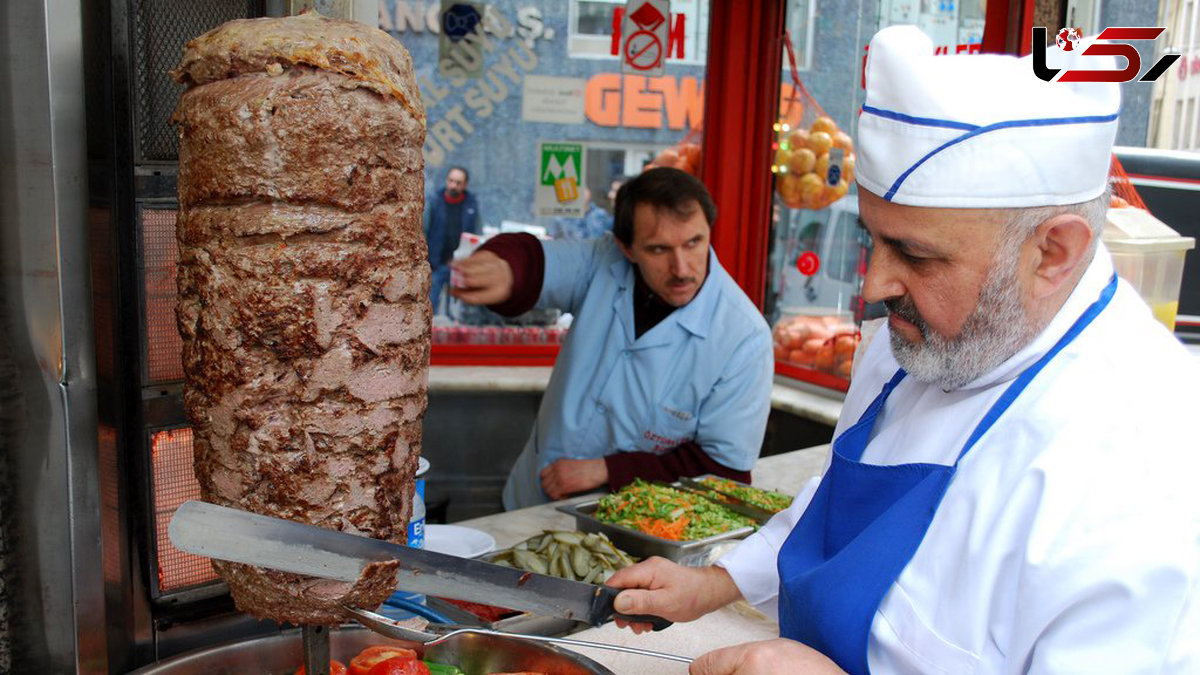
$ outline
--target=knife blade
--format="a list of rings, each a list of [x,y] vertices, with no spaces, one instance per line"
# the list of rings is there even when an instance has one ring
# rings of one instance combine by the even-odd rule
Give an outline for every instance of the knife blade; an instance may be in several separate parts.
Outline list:
[[[377,562],[399,560],[395,586],[407,591],[509,608],[600,625],[616,615],[631,622],[649,623],[658,631],[672,623],[657,616],[615,614],[613,602],[620,589],[584,583],[440,553],[194,500],[183,503],[172,517],[168,531],[171,542],[180,550],[198,555],[304,575],[349,582],[358,580],[365,566]]]
[[[776,514],[766,509],[750,504],[735,496],[713,487],[687,477],[680,477],[680,486],[685,490],[706,498],[735,512],[753,519],[759,524],[764,524]],[[719,495],[720,499],[712,495]]]

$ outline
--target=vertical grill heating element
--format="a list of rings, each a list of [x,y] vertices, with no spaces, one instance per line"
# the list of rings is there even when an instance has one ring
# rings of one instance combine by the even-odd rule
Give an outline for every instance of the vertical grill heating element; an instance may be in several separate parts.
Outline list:
[[[139,211],[142,240],[144,319],[144,360],[143,385],[148,386],[168,385],[182,381],[181,340],[176,323],[176,316],[178,248],[175,230],[177,211],[174,207],[143,206]],[[184,501],[200,498],[200,489],[193,470],[193,446],[191,429],[184,426],[149,433],[152,473],[154,543],[157,595],[167,594],[218,580],[208,559],[179,551],[170,542],[166,529],[174,512]]]
[[[144,383],[151,386],[182,381],[183,375],[181,358],[182,342],[177,328],[175,310],[177,295],[176,281],[178,260],[178,248],[175,229],[177,211],[173,208],[146,208],[141,209],[145,317],[144,326],[146,343]]]
[[[168,536],[168,528],[171,518],[180,505],[186,501],[200,498],[200,489],[193,472],[193,446],[191,429],[184,427],[153,432],[150,437],[153,471],[154,520],[157,557],[156,561],[158,590],[161,595],[217,580],[208,558],[182,552],[173,546]]]

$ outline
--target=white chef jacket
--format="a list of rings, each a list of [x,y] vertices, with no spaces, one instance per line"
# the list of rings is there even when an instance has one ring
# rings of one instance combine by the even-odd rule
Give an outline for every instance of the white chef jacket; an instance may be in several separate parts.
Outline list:
[[[547,387],[531,437],[511,471],[504,492],[504,504],[509,510],[547,502],[538,473],[559,458],[592,459],[623,451],[663,452],[686,441],[694,441],[716,462],[736,470],[750,471],[759,456],[769,410],[774,366],[770,331],[763,317],[709,250],[707,278],[694,298],[636,339],[633,308],[634,270],[612,237],[582,241],[544,241],[545,274],[538,306],[560,308],[575,315]]]
[[[1109,306],[1039,374],[962,461],[917,551],[883,600],[871,626],[867,659],[873,673],[1200,673],[1200,434],[1200,365],[1158,321],[1132,287],[1122,281]],[[861,461],[885,466],[917,461],[951,465],[979,420],[1015,377],[1050,349],[1100,293],[1113,272],[1110,254],[1101,246],[1080,283],[1043,333],[1009,360],[960,390],[947,392],[907,376],[883,407]],[[775,614],[779,582],[776,561],[779,549],[811,499],[820,479],[813,479],[801,488],[793,505],[721,560],[747,600]],[[867,349],[846,399],[834,437],[855,423],[896,369],[885,327]]]

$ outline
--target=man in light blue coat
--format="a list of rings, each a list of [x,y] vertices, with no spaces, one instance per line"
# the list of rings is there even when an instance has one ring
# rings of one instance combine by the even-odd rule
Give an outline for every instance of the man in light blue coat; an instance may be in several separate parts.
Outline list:
[[[768,414],[773,365],[770,331],[760,312],[718,262],[709,245],[715,207],[702,183],[680,170],[660,168],[648,171],[621,187],[617,200],[614,236],[588,241],[540,241],[528,235],[495,236],[473,256],[455,265],[464,282],[451,293],[468,303],[488,305],[504,314],[517,315],[535,306],[557,307],[576,316],[558,359],[529,441],[512,469],[504,491],[505,508],[520,508],[602,487],[617,489],[637,478],[664,480],[710,472],[747,482],[760,450]]]

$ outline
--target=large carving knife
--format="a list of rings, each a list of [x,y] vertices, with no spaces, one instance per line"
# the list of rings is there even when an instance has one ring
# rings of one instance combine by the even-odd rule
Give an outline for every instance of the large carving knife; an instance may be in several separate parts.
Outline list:
[[[365,566],[375,562],[399,560],[395,586],[406,591],[498,606],[600,625],[614,616],[613,600],[620,590],[444,554],[193,500],[183,504],[174,514],[169,527],[169,538],[178,549],[198,555],[315,577],[350,582],[358,581]],[[625,620],[652,624],[657,631],[672,624],[661,617],[620,615]]]

